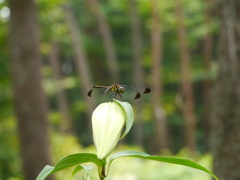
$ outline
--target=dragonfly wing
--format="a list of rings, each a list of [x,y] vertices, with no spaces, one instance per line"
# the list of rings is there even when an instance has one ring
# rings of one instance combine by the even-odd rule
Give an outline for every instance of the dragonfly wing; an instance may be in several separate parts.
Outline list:
[[[90,97],[94,97],[95,96],[102,95],[106,90],[106,88],[94,88],[92,89],[86,94]]]
[[[86,94],[90,97],[92,97],[93,89],[92,89]]]
[[[144,92],[142,93],[144,94],[152,92],[151,91],[151,89],[149,88],[145,88]]]
[[[142,94],[150,93],[152,91],[148,88],[141,88],[125,85],[117,85],[121,88],[122,87],[126,90],[124,91],[116,90],[112,88],[114,86],[93,86],[93,88],[89,91],[87,95],[90,97],[96,96],[103,97],[107,97],[111,99],[116,99],[122,101],[127,101],[131,100],[138,99],[140,98]]]
[[[152,92],[151,91],[151,89],[150,88],[140,87],[136,87],[125,85],[120,85],[125,88],[126,91],[135,92],[139,93],[140,94],[144,94]]]
[[[116,92],[111,91],[110,89],[106,87],[107,88],[103,87],[100,87],[102,88],[93,88],[86,94],[90,97],[99,97],[103,95],[105,96],[105,95],[110,97],[111,96]]]
[[[152,91],[148,88],[138,87],[136,87],[125,85],[120,85],[125,88],[125,92],[123,94],[123,100],[132,100],[141,98],[141,95],[144,94],[149,93]]]
[[[141,94],[137,92],[135,97],[133,98],[135,99],[139,99],[141,96]]]

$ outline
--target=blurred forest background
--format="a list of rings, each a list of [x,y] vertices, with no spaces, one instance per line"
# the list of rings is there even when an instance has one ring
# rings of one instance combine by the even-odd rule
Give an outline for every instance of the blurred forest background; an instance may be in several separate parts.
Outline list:
[[[91,132],[91,113],[99,103],[97,98],[86,96],[92,85],[103,85],[122,84],[140,87],[150,87],[153,91],[137,100],[131,102],[135,112],[135,121],[132,130],[120,144],[119,149],[140,149],[150,154],[167,155],[193,159],[208,168],[212,169],[221,180],[240,180],[239,166],[240,138],[240,89],[239,85],[240,75],[240,4],[238,0],[178,0],[174,1],[160,0],[48,0],[0,0],[0,180],[33,180],[46,164],[54,165],[61,157],[72,153],[85,152],[95,152]],[[187,168],[143,161],[125,159],[110,172],[110,179],[184,179],[195,180],[212,179],[208,175]],[[48,179],[71,179],[64,172]]]

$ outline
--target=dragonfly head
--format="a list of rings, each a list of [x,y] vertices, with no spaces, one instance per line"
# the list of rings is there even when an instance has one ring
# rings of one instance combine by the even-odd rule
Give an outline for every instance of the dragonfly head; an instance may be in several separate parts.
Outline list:
[[[120,93],[124,93],[125,92],[125,88],[123,87],[119,87],[119,91]]]

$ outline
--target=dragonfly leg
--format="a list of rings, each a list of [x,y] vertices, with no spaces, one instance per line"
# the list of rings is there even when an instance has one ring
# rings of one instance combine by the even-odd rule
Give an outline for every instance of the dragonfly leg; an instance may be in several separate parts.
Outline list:
[[[117,93],[119,96],[122,101],[122,97],[121,93]]]
[[[118,93],[113,93],[112,95],[111,93],[111,98],[116,98],[116,94]]]
[[[122,95],[119,93],[117,92],[111,95],[114,96],[115,99],[122,100]]]

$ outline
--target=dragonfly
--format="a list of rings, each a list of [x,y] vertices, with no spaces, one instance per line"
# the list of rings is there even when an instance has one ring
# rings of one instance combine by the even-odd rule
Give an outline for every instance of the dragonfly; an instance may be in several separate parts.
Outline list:
[[[115,85],[107,86],[100,86],[96,85],[92,86],[92,89],[86,94],[90,97],[94,96],[98,96],[107,95],[114,99],[123,100],[131,100],[138,99],[140,98],[142,94],[146,94],[151,92],[150,88],[139,88],[131,86],[126,85],[122,85],[114,84]]]

